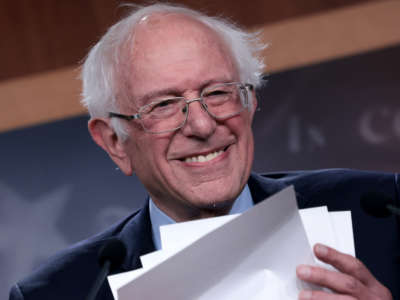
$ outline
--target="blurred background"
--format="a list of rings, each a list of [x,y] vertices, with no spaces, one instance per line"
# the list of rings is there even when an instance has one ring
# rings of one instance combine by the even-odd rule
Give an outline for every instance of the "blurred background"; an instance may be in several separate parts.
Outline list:
[[[0,218],[0,298],[6,299],[9,287],[18,279],[26,275],[42,261],[57,251],[104,228],[140,207],[145,200],[146,193],[136,177],[124,177],[103,152],[91,140],[87,131],[88,116],[79,103],[80,94],[79,67],[89,49],[111,25],[127,12],[122,3],[143,3],[142,1],[82,0],[59,1],[49,0],[1,0],[0,8]],[[210,14],[225,16],[250,31],[260,31],[260,39],[269,46],[263,53],[267,66],[265,72],[266,84],[258,91],[260,108],[255,117],[254,128],[256,143],[254,170],[260,172],[283,170],[329,168],[354,168],[396,172],[400,170],[399,148],[400,140],[400,1],[386,0],[335,0],[225,1],[219,0],[201,1],[169,1],[183,4]]]

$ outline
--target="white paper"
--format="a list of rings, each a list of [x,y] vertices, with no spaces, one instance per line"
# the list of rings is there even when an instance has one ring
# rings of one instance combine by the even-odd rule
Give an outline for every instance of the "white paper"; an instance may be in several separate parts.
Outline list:
[[[299,290],[305,288],[314,288],[296,279],[295,269],[298,264],[315,264],[311,248],[316,243],[322,243],[335,248],[342,252],[354,255],[354,244],[350,212],[328,212],[327,207],[321,207],[298,210],[293,189],[288,188],[257,205],[244,214],[226,216],[167,225],[160,228],[162,246],[163,250],[152,252],[141,257],[143,269],[110,276],[109,281],[115,299],[125,300],[138,298],[149,299],[196,299],[201,300],[228,299],[232,300],[239,299],[253,300],[264,299],[297,299]]]
[[[352,220],[350,211],[342,211],[338,212],[330,212],[331,221],[333,226],[333,230],[335,234],[336,239],[336,243],[335,248],[342,252],[350,255],[355,256],[355,250],[353,234]]]
[[[118,274],[114,274],[107,277],[113,296],[115,300],[119,300],[118,295],[118,289],[127,284],[133,280],[145,271],[146,270],[141,268],[134,270]]]
[[[249,298],[250,290],[246,286],[253,288],[254,282],[250,278],[258,278],[258,282],[265,281],[257,291],[258,297],[269,297],[273,294],[285,295],[279,299],[296,299],[299,290],[304,283],[297,280],[295,273],[295,269],[299,262],[307,264],[314,264],[313,258],[298,211],[293,187],[290,187],[269,198],[238,217],[231,220],[185,247],[174,255],[146,270],[130,283],[123,286],[118,290],[119,299],[123,300],[139,298],[144,299],[172,299],[176,300],[185,299],[228,299],[224,296],[228,291],[230,300]]]
[[[180,248],[178,249],[168,249],[155,251],[144,255],[140,257],[141,263],[142,263],[143,269],[148,269],[157,265],[161,263],[181,250]]]
[[[337,243],[330,216],[328,210],[326,206],[303,209],[299,211],[311,248],[313,248],[315,244],[320,243],[324,244],[330,247],[335,247]],[[324,263],[316,258],[317,262],[319,265],[327,268],[332,269],[330,266]]]
[[[238,213],[233,215],[229,215],[218,217],[202,219],[193,221],[183,222],[161,226],[160,229],[161,242],[162,250],[157,251],[144,255],[140,257],[144,269],[149,268],[160,263],[169,257],[175,254],[185,247],[191,244],[198,239],[226,223],[239,215]]]
[[[235,214],[233,215],[228,215],[219,217],[209,218],[197,220],[166,225],[160,227],[161,244],[162,250],[157,251],[144,255],[140,257],[144,269],[149,268],[160,263],[169,257],[175,254],[183,248],[189,245],[200,238],[231,220],[240,214]]]
[[[326,206],[317,207],[304,209],[299,210],[300,215],[309,241],[312,248],[316,243],[322,243],[333,248],[336,244],[335,235],[328,210]]]
[[[239,214],[235,214],[233,215],[229,215],[186,222],[182,222],[159,227],[160,229],[161,241],[162,249],[180,249],[192,243],[200,238],[205,235],[228,222],[233,219],[239,216]]]

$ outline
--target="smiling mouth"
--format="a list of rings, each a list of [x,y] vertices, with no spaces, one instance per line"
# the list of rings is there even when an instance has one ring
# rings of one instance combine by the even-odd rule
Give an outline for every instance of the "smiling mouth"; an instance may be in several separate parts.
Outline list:
[[[224,149],[212,152],[206,155],[199,155],[191,157],[188,157],[182,160],[185,162],[191,163],[194,162],[207,162],[212,160],[216,158],[226,151],[226,149],[229,147],[224,148]]]

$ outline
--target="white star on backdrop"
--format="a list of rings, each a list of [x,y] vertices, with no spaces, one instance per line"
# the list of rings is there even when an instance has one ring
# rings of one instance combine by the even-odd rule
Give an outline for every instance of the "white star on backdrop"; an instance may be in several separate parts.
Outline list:
[[[30,273],[37,263],[48,257],[68,245],[66,241],[57,229],[56,224],[60,217],[71,190],[71,186],[62,186],[54,190],[42,195],[35,199],[26,199],[21,195],[4,184],[0,182],[0,279],[0,299],[7,299],[10,287],[18,280]]]

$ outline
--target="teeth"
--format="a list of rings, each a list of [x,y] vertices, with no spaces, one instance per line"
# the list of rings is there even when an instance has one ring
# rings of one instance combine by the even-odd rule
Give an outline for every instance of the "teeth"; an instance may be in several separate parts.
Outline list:
[[[224,152],[222,151],[224,150],[219,150],[221,151],[216,151],[208,154],[206,155],[202,155],[191,157],[185,159],[185,162],[206,162],[211,160],[215,158]]]

